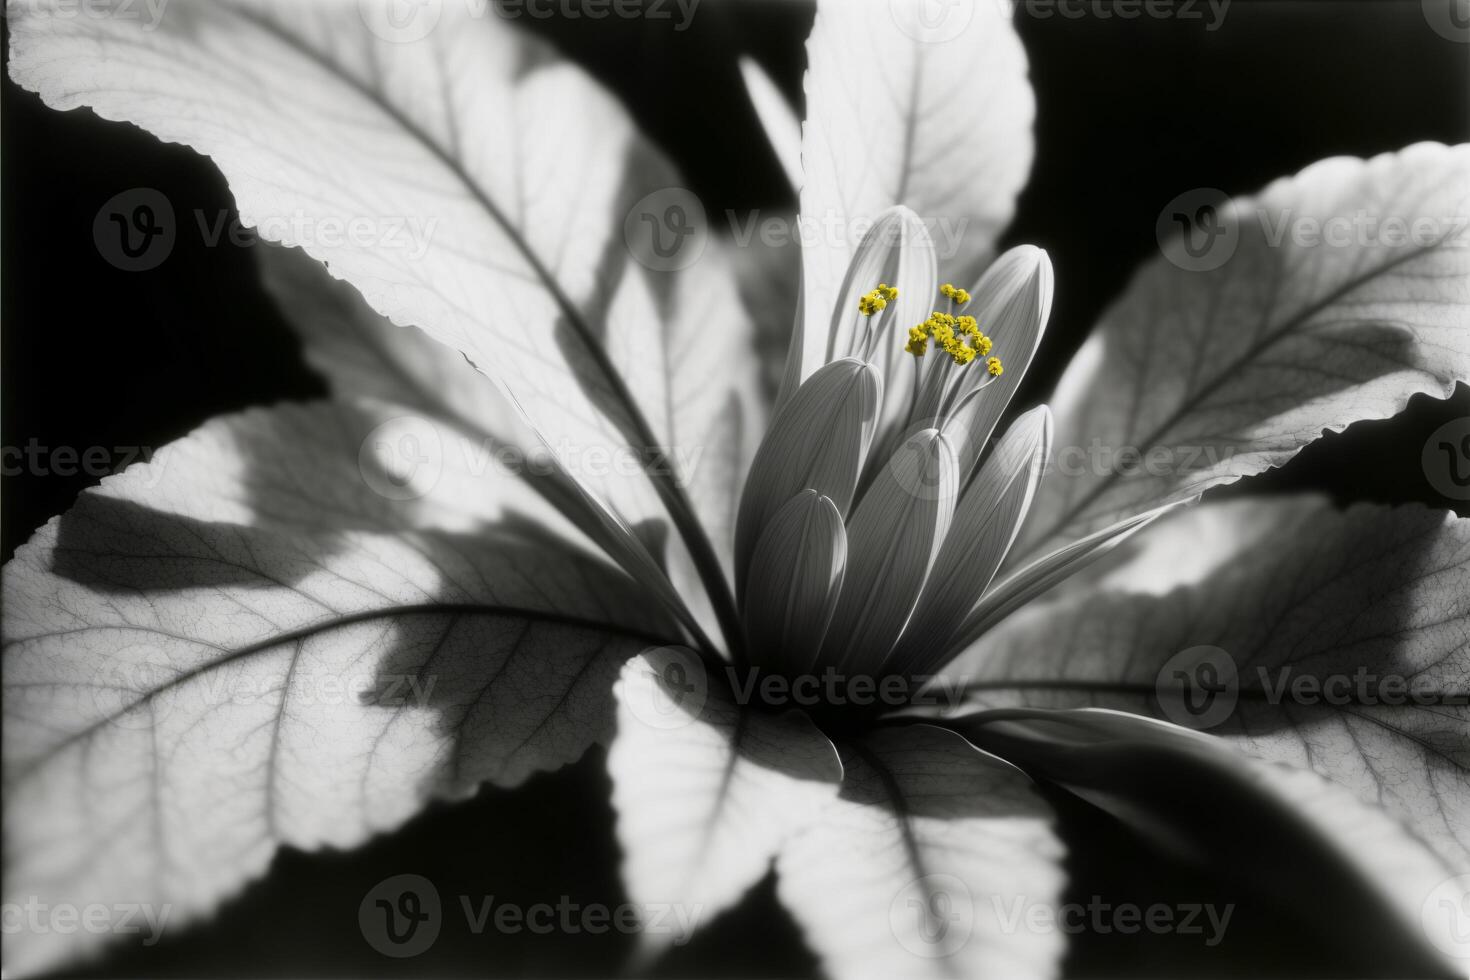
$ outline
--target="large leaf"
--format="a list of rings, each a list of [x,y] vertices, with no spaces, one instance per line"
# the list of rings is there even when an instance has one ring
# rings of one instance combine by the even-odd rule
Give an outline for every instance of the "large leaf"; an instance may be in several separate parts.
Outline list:
[[[433,5],[405,24],[343,0],[309,4],[256,0],[168,5],[148,31],[133,17],[67,14],[44,2],[13,4],[10,20],[12,77],[56,109],[90,106],[103,118],[133,122],[165,140],[187,144],[212,158],[230,183],[243,223],[268,240],[299,246],[358,289],[373,308],[398,325],[416,325],[494,378],[571,474],[630,525],[662,519],[650,476],[716,592],[717,562],[679,484],[687,474],[663,466],[664,442],[607,351],[610,346],[652,357],[668,347],[659,315],[675,284],[656,252],[634,250],[640,229],[669,215],[670,170],[641,140],[621,107],[592,81],[499,18],[462,4]],[[702,439],[705,433],[680,431],[676,438]],[[698,247],[681,232],[675,243]]]
[[[399,329],[370,308],[353,287],[336,280],[297,249],[260,248],[261,269],[267,286],[292,325],[302,334],[307,360],[326,376],[337,396],[382,398],[421,411],[426,418],[447,420],[483,443],[483,458],[503,474],[524,477],[616,557],[637,546],[606,525],[561,472],[548,465],[549,455],[500,391],[458,353],[413,328]],[[677,448],[681,478],[727,576],[732,567],[735,505],[764,422],[754,342],[727,266],[729,251],[713,250],[680,277],[659,323],[662,346],[649,352],[618,344],[609,352],[627,378],[638,381],[638,390],[657,410],[649,414],[663,445]],[[667,571],[684,603],[694,608],[707,631],[713,632],[713,617],[686,549],[668,541]],[[639,574],[638,562],[629,560],[629,572]],[[648,543],[662,554],[661,539]]]
[[[1027,59],[1003,3],[926,4],[918,0],[822,0],[807,48],[806,118],[802,142],[803,184],[799,201],[803,233],[804,377],[821,365],[829,322],[847,266],[868,223],[885,208],[903,203],[929,227],[942,275],[964,284],[972,283],[1013,211],[1015,199],[1030,169],[1035,102],[1027,77]]]
[[[1144,267],[1071,363],[1050,402],[1056,421],[1055,455],[1013,562],[1066,543],[1120,519],[1284,463],[1326,430],[1339,431],[1356,420],[1392,417],[1415,392],[1447,397],[1470,370],[1470,148],[1422,144],[1367,160],[1327,159],[1216,212],[1187,196],[1178,213],[1201,224],[1189,238],[1197,258],[1184,251],[1183,239],[1166,239],[1165,255]]]
[[[831,801],[819,820],[786,842],[777,860],[778,894],[833,977],[1048,977],[1057,974],[1064,943],[1060,932],[1033,931],[1011,916],[1018,907],[1055,907],[1063,891],[1062,846],[1052,833],[1049,810],[1023,774],[946,730],[921,725],[881,730],[858,742],[843,745],[846,776],[840,798]]]
[[[1032,776],[1063,786],[1117,817],[1148,841],[1229,880],[1233,886],[1261,896],[1315,927],[1320,941],[1366,976],[1447,976],[1449,966],[1431,944],[1447,937],[1425,931],[1425,908],[1446,877],[1445,867],[1424,844],[1382,811],[1310,771],[1256,761],[1210,736],[1140,716],[1092,709],[1057,711],[1021,709],[981,713],[954,724],[974,742],[1025,768]]]
[[[1363,505],[1340,514],[1318,500],[1314,506],[1268,499],[1209,506],[1150,533],[1172,537],[1173,546],[1153,545],[1149,565],[1229,537],[1198,532],[1202,522],[1253,528],[1244,547],[1227,547],[1217,567],[1190,571],[1193,583],[1156,595],[1151,579],[1127,593],[1127,575],[1115,571],[1111,587],[1037,606],[1016,615],[962,656],[948,671],[971,681],[973,703],[986,706],[1103,707],[1164,716],[1220,735],[1260,757],[1312,769],[1400,818],[1432,845],[1449,867],[1470,872],[1470,521],[1416,507],[1392,509]],[[1262,530],[1267,514],[1274,514],[1272,533]]]
[[[4,681],[5,895],[76,906],[138,902],[173,905],[172,923],[196,917],[264,870],[278,845],[347,847],[400,824],[433,797],[465,797],[486,779],[507,786],[578,757],[612,722],[611,686],[622,659],[678,633],[630,580],[577,544],[577,534],[520,481],[476,474],[477,444],[383,404],[286,406],[216,421],[82,496],[73,510],[36,533],[4,571]],[[31,970],[86,950],[95,933],[28,932],[6,937],[6,969]]]
[[[686,922],[696,916],[705,921],[733,903],[768,872],[780,843],[814,817],[823,799],[833,797],[842,778],[841,763],[832,745],[803,714],[771,715],[743,708],[721,673],[707,671],[701,660],[685,649],[650,650],[626,663],[618,687],[618,733],[609,750],[608,768],[614,782],[618,837],[624,851],[624,880],[633,900],[644,905],[676,903]],[[666,932],[644,933],[649,952],[675,939]]]

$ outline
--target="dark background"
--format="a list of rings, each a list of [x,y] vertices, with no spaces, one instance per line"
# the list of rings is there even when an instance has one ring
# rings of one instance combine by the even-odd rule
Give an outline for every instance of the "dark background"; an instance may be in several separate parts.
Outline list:
[[[1418,2],[1236,2],[1216,32],[1200,21],[1019,18],[1039,101],[1036,164],[1006,244],[1029,241],[1047,248],[1056,268],[1057,292],[1051,330],[1021,400],[1041,399],[1104,305],[1120,291],[1132,267],[1155,252],[1154,221],[1161,207],[1182,190],[1205,185],[1243,194],[1326,155],[1370,155],[1421,140],[1464,141],[1470,128],[1470,48],[1431,31]],[[81,112],[54,113],[6,81],[3,90],[3,299],[3,383],[0,440],[5,446],[104,447],[119,465],[131,447],[159,447],[219,412],[324,393],[324,386],[300,361],[296,342],[255,281],[251,249],[227,244],[208,249],[187,220],[169,259],[152,272],[122,273],[103,260],[92,243],[92,220],[105,200],[130,187],[158,187],[182,216],[231,208],[231,197],[212,164],[190,151]],[[432,810],[395,836],[349,854],[281,854],[271,876],[226,906],[212,924],[172,934],[153,950],[125,948],[87,973],[282,975],[612,974],[632,945],[627,937],[469,934],[454,896],[491,894],[506,902],[622,902],[601,753],[596,750],[574,768],[535,778],[519,792],[486,791],[472,803]],[[744,52],[756,57],[798,105],[810,5],[778,2],[727,4],[703,0],[688,31],[673,33],[671,21],[528,21],[618,93],[651,136],[676,159],[708,211],[792,208],[792,198],[743,96],[735,59]],[[1072,854],[1070,900],[1240,903],[1224,944],[1206,950],[1197,937],[1076,936],[1066,969],[1081,974],[1358,974],[1364,964],[1339,962],[1329,944],[1305,932],[1289,909],[1267,907],[1153,855],[1085,807],[1059,800]],[[1403,416],[1322,439],[1287,466],[1255,483],[1279,490],[1325,489],[1341,500],[1423,501],[1445,506],[1419,470],[1420,447],[1434,427],[1470,411],[1470,389],[1446,403],[1418,397]],[[799,976],[813,967],[767,882],[751,899],[658,966],[662,975]],[[433,880],[445,902],[445,928],[432,950],[410,961],[385,959],[363,942],[356,920],[359,899],[378,880],[405,871]],[[4,558],[95,478],[30,471],[4,478],[0,538]]]

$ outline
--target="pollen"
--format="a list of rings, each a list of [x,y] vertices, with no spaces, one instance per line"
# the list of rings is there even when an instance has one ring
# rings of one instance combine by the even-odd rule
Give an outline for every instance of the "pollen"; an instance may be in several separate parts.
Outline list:
[[[940,293],[957,305],[962,306],[970,302],[971,296],[966,290],[956,287],[951,283],[944,283],[940,288]]]
[[[988,373],[992,376],[999,377],[1003,372],[1003,366],[999,357],[992,356],[988,358],[986,364]]]
[[[888,299],[886,294],[891,291],[896,295],[896,290],[891,290],[885,285],[881,284],[878,288],[867,293],[860,297],[858,304],[859,310],[864,316],[872,316],[886,307]]]
[[[875,290],[879,297],[886,302],[890,302],[897,298],[898,292],[897,287],[892,287],[884,283],[879,283]]]
[[[917,357],[923,357],[927,349],[928,333],[921,324],[908,330],[908,342],[905,347],[905,351]]]

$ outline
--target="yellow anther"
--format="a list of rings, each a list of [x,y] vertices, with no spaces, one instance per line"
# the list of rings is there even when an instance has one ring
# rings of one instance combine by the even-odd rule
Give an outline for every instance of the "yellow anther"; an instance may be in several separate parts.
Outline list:
[[[908,334],[908,342],[905,347],[905,351],[921,358],[927,350],[928,334],[922,325],[909,329]]]
[[[991,376],[998,377],[1003,373],[1003,366],[999,357],[992,356],[988,358],[986,363],[988,372]]]
[[[993,346],[991,338],[977,332],[976,334],[971,337],[971,345],[978,355],[984,356],[989,354]]]
[[[966,290],[957,288],[952,289],[951,297],[957,305],[962,306],[966,304],[971,300],[971,296]]]
[[[956,318],[956,331],[964,336],[976,337],[980,336],[978,328],[978,323],[975,317],[967,315],[963,315]]]
[[[898,290],[884,283],[879,283],[875,291],[881,299],[889,303],[898,297]]]
[[[947,298],[953,299],[956,293],[956,288],[950,283],[945,283],[940,286],[940,293]]]
[[[860,298],[858,306],[861,313],[866,316],[871,316],[886,307],[887,300],[880,295],[878,289],[865,294]]]

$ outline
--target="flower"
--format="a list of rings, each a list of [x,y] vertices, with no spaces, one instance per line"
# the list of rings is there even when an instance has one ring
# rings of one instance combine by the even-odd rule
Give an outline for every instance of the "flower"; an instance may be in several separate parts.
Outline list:
[[[1297,236],[1273,237],[1237,215],[1344,217],[1365,211],[1464,218],[1470,149],[1422,144],[1366,161],[1328,160],[1214,215],[1232,253],[1213,266],[1166,240],[1075,356],[1047,404],[999,423],[1036,357],[1053,298],[1048,255],[1025,244],[990,258],[1030,164],[1032,99],[1021,41],[998,6],[978,4],[959,23],[890,0],[823,2],[808,47],[807,118],[799,140],[764,99],[777,146],[801,145],[801,211],[834,233],[804,245],[791,348],[773,404],[764,403],[728,247],[690,222],[695,205],[610,95],[511,24],[437,3],[386,20],[362,5],[171,4],[141,33],[127,17],[63,16],[55,0],[10,9],[11,77],[57,109],[86,105],[210,156],[265,241],[263,272],[334,397],[221,417],[92,490],[25,544],[4,571],[6,891],[54,907],[146,899],[200,919],[265,869],[277,847],[351,847],[396,828],[430,802],[518,784],[605,741],[628,897],[646,911],[671,905],[714,918],[774,869],[778,896],[834,976],[1055,975],[1065,938],[998,910],[1063,904],[1065,849],[1052,804],[1070,793],[1272,908],[1292,907],[1345,955],[1436,975],[1461,946],[1425,924],[1469,874],[1467,523],[1441,511],[1249,496],[1175,513],[1211,488],[1279,466],[1319,435],[1470,379],[1464,254],[1445,236],[1408,252],[1384,239],[1325,253]],[[97,936],[30,929],[6,940],[7,968],[34,972],[82,957]],[[1341,702],[1295,700],[1302,676],[1328,687],[1357,671],[1392,681]],[[374,910],[418,909],[374,890],[360,906],[365,939],[398,956],[396,931],[370,928]],[[937,217],[971,229],[938,255]],[[645,954],[671,941],[645,919]],[[1111,563],[1081,582],[1067,579],[1111,551]]]

